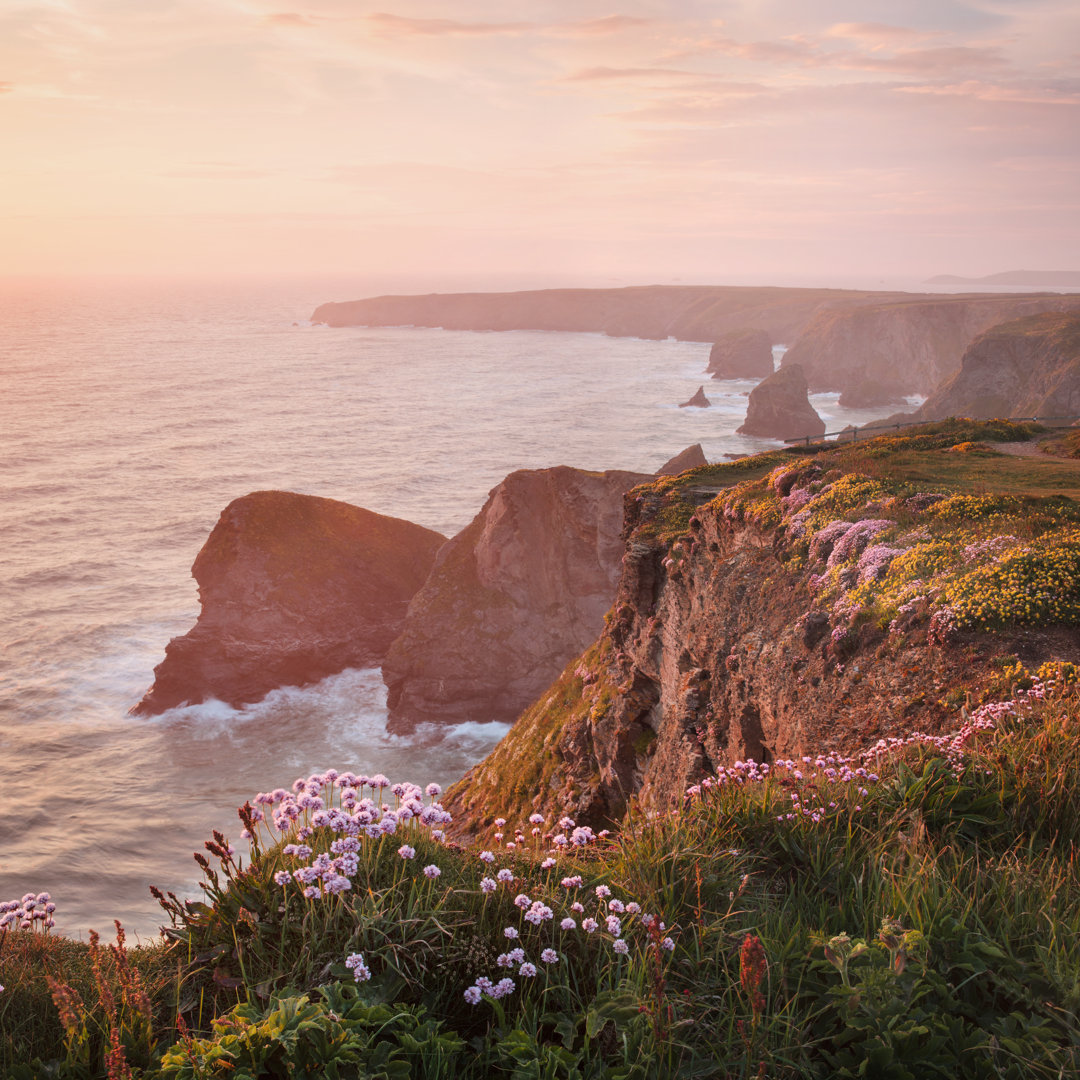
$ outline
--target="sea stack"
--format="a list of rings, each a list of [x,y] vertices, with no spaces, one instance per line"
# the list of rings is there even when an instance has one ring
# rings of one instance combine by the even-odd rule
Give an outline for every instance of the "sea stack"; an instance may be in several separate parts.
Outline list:
[[[401,629],[410,598],[423,583],[445,538],[423,527],[326,498],[278,491],[260,491],[238,498],[226,507],[191,568],[200,590],[201,612],[193,629],[168,643],[165,658],[155,669],[155,683],[131,712],[146,715],[214,698],[235,706],[256,701],[277,687],[312,683],[346,668],[378,665]]]
[[[750,393],[746,420],[736,433],[783,439],[823,435],[826,426],[809,402],[807,382],[800,365],[794,364],[783,367],[766,378]]]
[[[729,332],[712,345],[707,369],[714,379],[763,379],[773,372],[772,340],[766,331],[758,329],[742,329]]]
[[[680,404],[680,408],[694,407],[701,408],[706,408],[711,407],[711,402],[705,395],[703,386],[699,386],[698,390],[695,393],[688,401]]]
[[[624,471],[592,472],[564,467],[513,472],[493,490],[477,517],[442,549],[430,577],[410,603],[405,626],[383,663],[392,731],[408,732],[421,722],[511,721],[547,687],[566,663],[598,635],[615,592],[622,554],[623,496],[629,489],[653,477]]]

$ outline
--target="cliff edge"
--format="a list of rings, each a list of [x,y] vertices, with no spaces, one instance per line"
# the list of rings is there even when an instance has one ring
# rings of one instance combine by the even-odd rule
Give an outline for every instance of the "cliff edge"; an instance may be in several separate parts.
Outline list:
[[[960,709],[1007,685],[1017,659],[1032,668],[1050,660],[1080,661],[1080,462],[1035,460],[996,453],[992,443],[1028,439],[1030,427],[953,421],[849,446],[802,452],[778,451],[657,481],[628,493],[624,560],[616,598],[602,634],[521,717],[504,741],[449,792],[445,802],[463,833],[485,828],[498,815],[520,819],[532,812],[566,814],[592,826],[619,821],[632,799],[658,810],[679,804],[687,785],[749,756],[761,763],[834,749],[850,752],[876,739],[913,730],[940,732],[960,724]]]
[[[410,598],[423,583],[445,538],[423,527],[326,498],[276,491],[260,491],[238,498],[226,507],[193,564],[192,573],[199,586],[201,612],[192,631],[167,643],[165,659],[155,669],[155,683],[131,712],[146,715],[214,698],[235,706],[259,700],[277,686],[308,684],[349,667],[377,665],[401,629]]]

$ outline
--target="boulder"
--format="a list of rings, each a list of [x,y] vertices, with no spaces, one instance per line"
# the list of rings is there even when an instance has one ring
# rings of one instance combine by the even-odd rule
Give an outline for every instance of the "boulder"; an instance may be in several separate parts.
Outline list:
[[[763,379],[774,371],[771,337],[768,332],[758,329],[741,329],[727,333],[712,345],[707,370],[714,379],[742,379],[746,378]]]
[[[821,436],[827,427],[809,403],[807,383],[800,365],[787,365],[763,380],[750,394],[746,420],[736,433],[784,439],[806,436]]]
[[[692,407],[705,408],[711,407],[711,402],[705,395],[703,386],[699,386],[698,390],[695,393],[688,401],[680,404],[680,408]]]
[[[446,537],[420,526],[327,498],[277,491],[260,491],[238,498],[226,507],[191,568],[200,590],[201,612],[193,629],[166,645],[165,658],[155,669],[155,683],[131,712],[146,715],[214,698],[235,706],[256,701],[278,686],[310,684],[345,668],[377,665],[400,632],[410,598],[425,580]]]
[[[708,464],[700,443],[688,447],[672,458],[657,470],[656,476],[672,475],[677,475],[687,470],[700,467]]]
[[[620,471],[597,473],[566,467],[513,472],[493,490],[477,517],[442,549],[429,579],[412,600],[402,632],[383,663],[392,732],[409,732],[420,722],[512,721],[547,687],[563,666],[598,634],[614,595],[622,554],[623,495],[650,476]]]

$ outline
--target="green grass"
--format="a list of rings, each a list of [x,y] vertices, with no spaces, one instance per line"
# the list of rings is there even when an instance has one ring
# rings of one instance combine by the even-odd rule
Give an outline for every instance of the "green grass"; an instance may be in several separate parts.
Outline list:
[[[226,858],[208,876],[210,905],[173,905],[172,944],[126,953],[150,1000],[141,1010],[114,952],[95,978],[90,949],[65,939],[15,931],[0,949],[0,1075],[105,1077],[112,1028],[137,1076],[654,1077],[789,1077],[874,1076],[1057,1077],[1080,1070],[1080,887],[1075,870],[1080,828],[1080,706],[1070,675],[1035,687],[1046,695],[1000,716],[993,730],[970,730],[960,759],[933,745],[911,744],[876,759],[877,781],[832,782],[810,765],[801,780],[777,767],[771,778],[715,784],[675,814],[657,817],[631,812],[620,833],[542,870],[544,851],[529,842],[487,866],[471,851],[443,845],[413,829],[414,861],[397,856],[401,835],[365,844],[351,892],[310,902],[272,882],[275,868],[297,864],[272,847],[244,868]],[[557,928],[575,898],[601,920],[608,909],[592,893],[598,883],[666,923],[652,933],[632,913],[621,916],[628,955],[615,954],[610,933]],[[541,970],[507,998],[470,1005],[462,996],[478,975],[501,976],[496,956],[518,941]],[[44,974],[75,986],[87,1010],[64,1038]],[[518,891],[550,903],[556,918],[533,928],[511,901]],[[505,865],[516,879],[487,896],[478,887],[481,876]],[[818,823],[791,813],[792,793],[828,809]],[[374,977],[354,986],[343,960],[361,951]],[[537,963],[543,947],[557,948],[558,964]],[[324,851],[332,836],[324,827],[310,841]],[[583,887],[565,890],[558,881],[577,872]],[[427,862],[443,869],[434,882],[419,871]],[[522,935],[508,944],[501,928],[510,925]],[[112,1020],[101,987],[112,987]],[[653,947],[670,935],[674,950]]]

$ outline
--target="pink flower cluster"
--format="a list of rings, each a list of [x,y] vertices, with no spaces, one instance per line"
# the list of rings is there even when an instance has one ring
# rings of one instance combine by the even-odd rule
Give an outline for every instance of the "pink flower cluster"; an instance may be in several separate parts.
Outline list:
[[[0,931],[11,929],[26,931],[41,929],[44,933],[55,926],[54,914],[56,906],[48,892],[34,893],[28,892],[19,900],[0,902]]]

